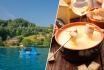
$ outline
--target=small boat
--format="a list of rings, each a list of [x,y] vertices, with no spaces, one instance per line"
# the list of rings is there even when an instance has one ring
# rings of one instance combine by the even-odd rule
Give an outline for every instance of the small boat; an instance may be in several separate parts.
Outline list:
[[[38,53],[36,49],[37,48],[31,47],[25,47],[27,48],[23,48],[20,50],[20,54],[23,55],[37,55]]]

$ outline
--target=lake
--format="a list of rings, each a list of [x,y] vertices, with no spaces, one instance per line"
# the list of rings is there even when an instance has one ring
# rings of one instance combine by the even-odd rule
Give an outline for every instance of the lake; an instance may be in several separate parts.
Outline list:
[[[45,68],[47,57],[48,49],[50,48],[36,48],[40,55],[32,56],[24,56],[26,57],[20,56],[19,52],[19,48],[0,48],[0,70],[45,70]]]

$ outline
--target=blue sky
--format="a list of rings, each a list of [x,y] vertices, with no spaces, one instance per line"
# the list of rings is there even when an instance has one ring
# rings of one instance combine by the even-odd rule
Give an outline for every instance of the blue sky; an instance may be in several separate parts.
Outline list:
[[[36,25],[47,26],[51,24],[54,24],[54,22],[57,10],[58,4],[58,0],[0,0],[0,19],[14,19],[20,17],[21,17],[29,21],[38,24]]]

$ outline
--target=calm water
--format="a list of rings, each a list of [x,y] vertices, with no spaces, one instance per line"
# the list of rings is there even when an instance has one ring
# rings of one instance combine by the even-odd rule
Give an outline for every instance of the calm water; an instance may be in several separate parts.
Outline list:
[[[19,49],[17,48],[0,48],[0,70],[45,70],[45,67],[47,58],[48,48],[37,48],[37,50],[40,54],[41,55],[31,56],[26,56],[24,57],[19,55]]]

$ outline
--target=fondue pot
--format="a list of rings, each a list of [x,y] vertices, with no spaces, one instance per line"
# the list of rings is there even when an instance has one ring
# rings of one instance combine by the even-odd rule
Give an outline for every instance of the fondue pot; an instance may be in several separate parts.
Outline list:
[[[66,60],[75,61],[84,61],[93,59],[94,57],[98,55],[102,46],[100,46],[104,43],[102,43],[104,36],[103,32],[101,31],[102,29],[96,25],[92,23],[82,22],[73,22],[75,23],[70,23],[65,25],[58,30],[55,34],[55,39],[57,43],[61,46],[63,46],[62,51],[61,49],[62,55]],[[62,33],[65,33],[66,30],[66,33],[69,32],[69,33],[71,32],[66,29],[69,29],[76,26],[83,26],[88,25],[86,24],[93,26],[95,30],[99,32],[101,37],[100,36],[99,42],[98,42],[93,45],[89,47],[85,47],[83,46],[82,48],[78,48],[76,45],[76,47],[72,47],[72,45],[70,45],[70,43],[66,45],[65,46],[65,42],[63,42],[67,40],[64,39],[68,39],[65,37],[69,37],[67,35],[69,34],[66,34],[62,37]],[[88,42],[85,40],[83,40],[83,43],[80,44],[83,44],[85,42]],[[65,40],[64,41],[59,41],[61,40]],[[70,36],[70,34],[68,35]]]

